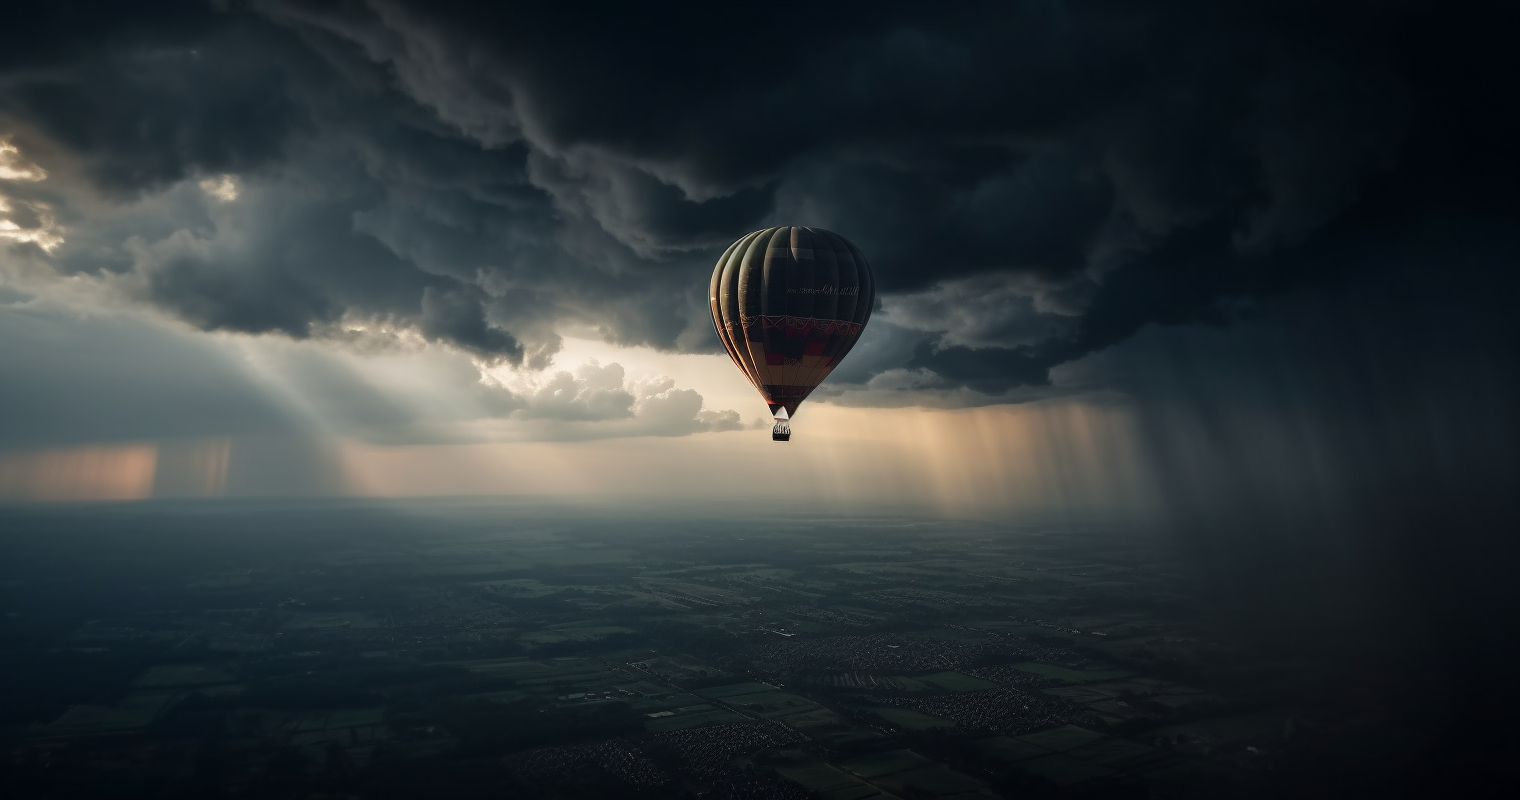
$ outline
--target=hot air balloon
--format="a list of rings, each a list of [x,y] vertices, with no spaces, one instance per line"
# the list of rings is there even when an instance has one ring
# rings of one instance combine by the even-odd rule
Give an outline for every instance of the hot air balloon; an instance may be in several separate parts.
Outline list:
[[[754,385],[774,415],[773,441],[789,441],[790,421],[798,407],[854,346],[869,318],[874,301],[874,280],[865,258],[856,247],[838,234],[811,227],[776,227],[754,232],[733,243],[717,262],[710,281],[710,308],[715,328],[731,358]]]

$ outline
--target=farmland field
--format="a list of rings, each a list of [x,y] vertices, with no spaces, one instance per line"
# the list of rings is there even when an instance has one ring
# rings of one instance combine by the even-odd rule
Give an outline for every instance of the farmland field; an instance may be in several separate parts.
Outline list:
[[[140,687],[176,687],[197,686],[209,684],[229,683],[235,680],[233,675],[210,667],[198,665],[161,665],[152,667],[135,684]]]
[[[798,765],[777,766],[777,771],[800,784],[811,791],[819,792],[839,789],[859,785],[859,780],[819,761]]]
[[[840,766],[863,777],[869,778],[896,773],[935,763],[909,750],[894,750],[855,758],[842,762]]]
[[[1055,751],[1063,751],[1090,744],[1105,738],[1104,734],[1069,725],[1060,728],[1016,737],[1021,741]]]
[[[984,782],[955,771],[937,763],[883,776],[874,781],[892,791],[906,791],[907,787],[914,787],[919,790],[931,792],[933,796],[950,795],[974,791],[985,786]]]
[[[724,699],[749,694],[773,692],[778,688],[769,684],[754,682],[746,682],[716,687],[709,689],[699,689],[694,691],[702,696]]]
[[[1061,754],[1052,754],[1046,756],[1019,762],[1016,767],[1022,771],[1041,777],[1058,786],[1065,786],[1112,774],[1112,771],[1103,766]]]
[[[881,716],[896,726],[913,731],[935,728],[952,728],[956,725],[953,721],[920,713],[907,709],[888,707],[872,707],[868,710]]]
[[[980,740],[975,743],[976,749],[1003,763],[1011,763],[1050,754],[1050,750],[1012,737],[998,736]]]

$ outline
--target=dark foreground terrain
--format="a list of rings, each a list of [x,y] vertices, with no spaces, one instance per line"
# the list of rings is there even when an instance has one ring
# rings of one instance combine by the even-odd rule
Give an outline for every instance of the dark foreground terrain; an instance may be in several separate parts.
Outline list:
[[[1310,649],[1273,649],[1238,631],[1231,615],[1199,595],[1192,572],[1168,547],[1123,529],[1067,523],[964,524],[893,519],[661,519],[658,514],[526,505],[311,505],[273,510],[220,503],[0,511],[0,793],[7,797],[721,798],[1250,797],[1424,793],[1492,766],[1451,747],[1454,732],[1425,730],[1387,692],[1363,690],[1381,677],[1316,662]]]

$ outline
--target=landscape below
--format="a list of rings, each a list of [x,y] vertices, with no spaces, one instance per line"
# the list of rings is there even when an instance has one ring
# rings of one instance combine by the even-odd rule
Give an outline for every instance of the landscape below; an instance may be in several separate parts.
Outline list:
[[[1196,597],[1191,574],[1166,543],[1110,526],[1028,521],[994,524],[895,519],[677,519],[526,504],[406,507],[312,503],[271,510],[205,503],[0,510],[1,791],[8,797],[359,797],[882,798],[1272,796],[1297,789],[1326,754],[1358,753],[1347,771],[1398,761],[1419,739],[1370,710],[1324,698],[1328,679],[1287,655],[1276,659],[1230,637],[1227,623]]]

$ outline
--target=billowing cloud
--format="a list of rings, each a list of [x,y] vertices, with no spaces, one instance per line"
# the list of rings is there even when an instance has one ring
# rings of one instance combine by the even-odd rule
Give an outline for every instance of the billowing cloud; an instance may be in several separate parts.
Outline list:
[[[569,421],[595,421],[627,418],[632,416],[635,397],[625,386],[623,367],[615,363],[602,366],[593,361],[578,368],[575,373],[560,371],[536,387],[528,397],[528,406],[524,411],[524,417],[558,419]]]
[[[1369,15],[1353,3],[1236,3],[1202,12],[1191,4],[1091,2],[927,9],[918,4],[877,4],[870,14],[816,12],[780,38],[763,24],[645,9],[605,10],[592,28],[575,12],[384,0],[333,6],[262,0],[174,9],[160,20],[104,9],[82,28],[43,10],[6,29],[0,88],[0,135],[5,136],[6,270],[42,293],[49,278],[100,283],[106,302],[136,302],[203,330],[347,343],[413,336],[490,364],[545,370],[567,335],[682,352],[716,352],[702,296],[707,271],[724,244],[763,224],[815,223],[847,235],[873,259],[888,331],[876,353],[857,352],[833,380],[841,392],[910,385],[952,403],[1011,401],[1062,388],[1051,372],[1123,342],[1147,326],[1228,322],[1221,308],[1311,289],[1368,257],[1359,243],[1439,215],[1493,215],[1511,205],[1513,121],[1481,113],[1508,51],[1493,39],[1503,13],[1394,2]]]
[[[666,436],[738,430],[742,427],[737,411],[705,409],[702,395],[690,389],[678,389],[674,380],[663,375],[637,380],[627,380],[623,366],[616,363],[602,365],[593,360],[572,371],[556,371],[521,392],[524,406],[515,416],[531,422],[532,435],[552,439],[604,438],[645,435]]]

